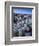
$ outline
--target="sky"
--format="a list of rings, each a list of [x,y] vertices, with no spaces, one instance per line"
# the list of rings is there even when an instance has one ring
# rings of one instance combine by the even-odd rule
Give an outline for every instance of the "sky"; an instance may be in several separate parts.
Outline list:
[[[24,8],[20,9],[22,8],[17,9],[19,8],[16,9],[16,7],[13,12],[19,14],[32,14],[32,9],[30,8],[22,9]]]

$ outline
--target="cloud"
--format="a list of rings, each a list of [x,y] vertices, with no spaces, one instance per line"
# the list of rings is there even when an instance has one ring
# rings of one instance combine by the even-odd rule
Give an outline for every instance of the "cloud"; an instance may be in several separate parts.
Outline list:
[[[24,8],[26,9],[22,8],[23,9],[19,8],[15,8],[14,10],[13,8],[13,12],[17,14],[32,14],[32,8]]]

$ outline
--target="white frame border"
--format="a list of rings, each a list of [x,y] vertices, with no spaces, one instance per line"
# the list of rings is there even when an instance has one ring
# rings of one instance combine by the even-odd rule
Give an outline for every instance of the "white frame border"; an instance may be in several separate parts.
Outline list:
[[[27,40],[35,40],[35,6],[20,6],[10,5],[10,40],[12,41],[16,41]],[[15,37],[11,38],[12,36],[12,30],[11,32],[12,28],[11,29],[12,25],[11,23],[12,21],[11,20],[12,16],[11,18],[12,13],[11,15],[12,7],[22,7],[29,8],[33,8],[32,15],[32,28],[33,32],[32,33],[32,37],[30,36],[26,37],[28,36],[24,37]]]

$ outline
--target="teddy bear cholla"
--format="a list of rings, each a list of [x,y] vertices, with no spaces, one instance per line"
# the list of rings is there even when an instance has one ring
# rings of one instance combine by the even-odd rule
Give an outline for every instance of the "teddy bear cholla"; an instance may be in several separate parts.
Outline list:
[[[26,30],[29,31],[29,27],[26,25],[32,22],[30,22],[31,20],[32,19],[28,19],[28,15],[24,15],[22,19],[21,15],[17,15],[19,16],[15,16],[15,19],[17,19],[17,22],[13,24],[13,28],[14,26],[13,30],[16,32],[18,32],[18,35],[21,36],[22,35],[22,31],[23,33],[25,29]],[[25,35],[26,35],[26,34],[25,33]]]

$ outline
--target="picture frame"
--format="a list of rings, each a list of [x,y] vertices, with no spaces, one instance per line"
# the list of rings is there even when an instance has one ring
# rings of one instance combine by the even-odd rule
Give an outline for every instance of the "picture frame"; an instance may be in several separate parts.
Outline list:
[[[11,45],[10,44],[37,43],[38,42],[38,3],[28,3],[28,2],[10,2],[10,1],[7,1],[5,2],[5,44]],[[21,23],[21,26],[19,25]],[[27,25],[26,27],[25,25]],[[16,28],[16,31],[15,28]],[[17,18],[19,18],[17,19]],[[25,19],[27,19],[25,20]],[[26,21],[26,20],[28,20]],[[22,25],[22,24],[24,24]],[[15,26],[16,25],[16,27]],[[20,27],[22,27],[20,28]],[[24,22],[24,23],[23,22]],[[23,26],[24,25],[24,26]],[[19,27],[19,28],[18,28]]]

